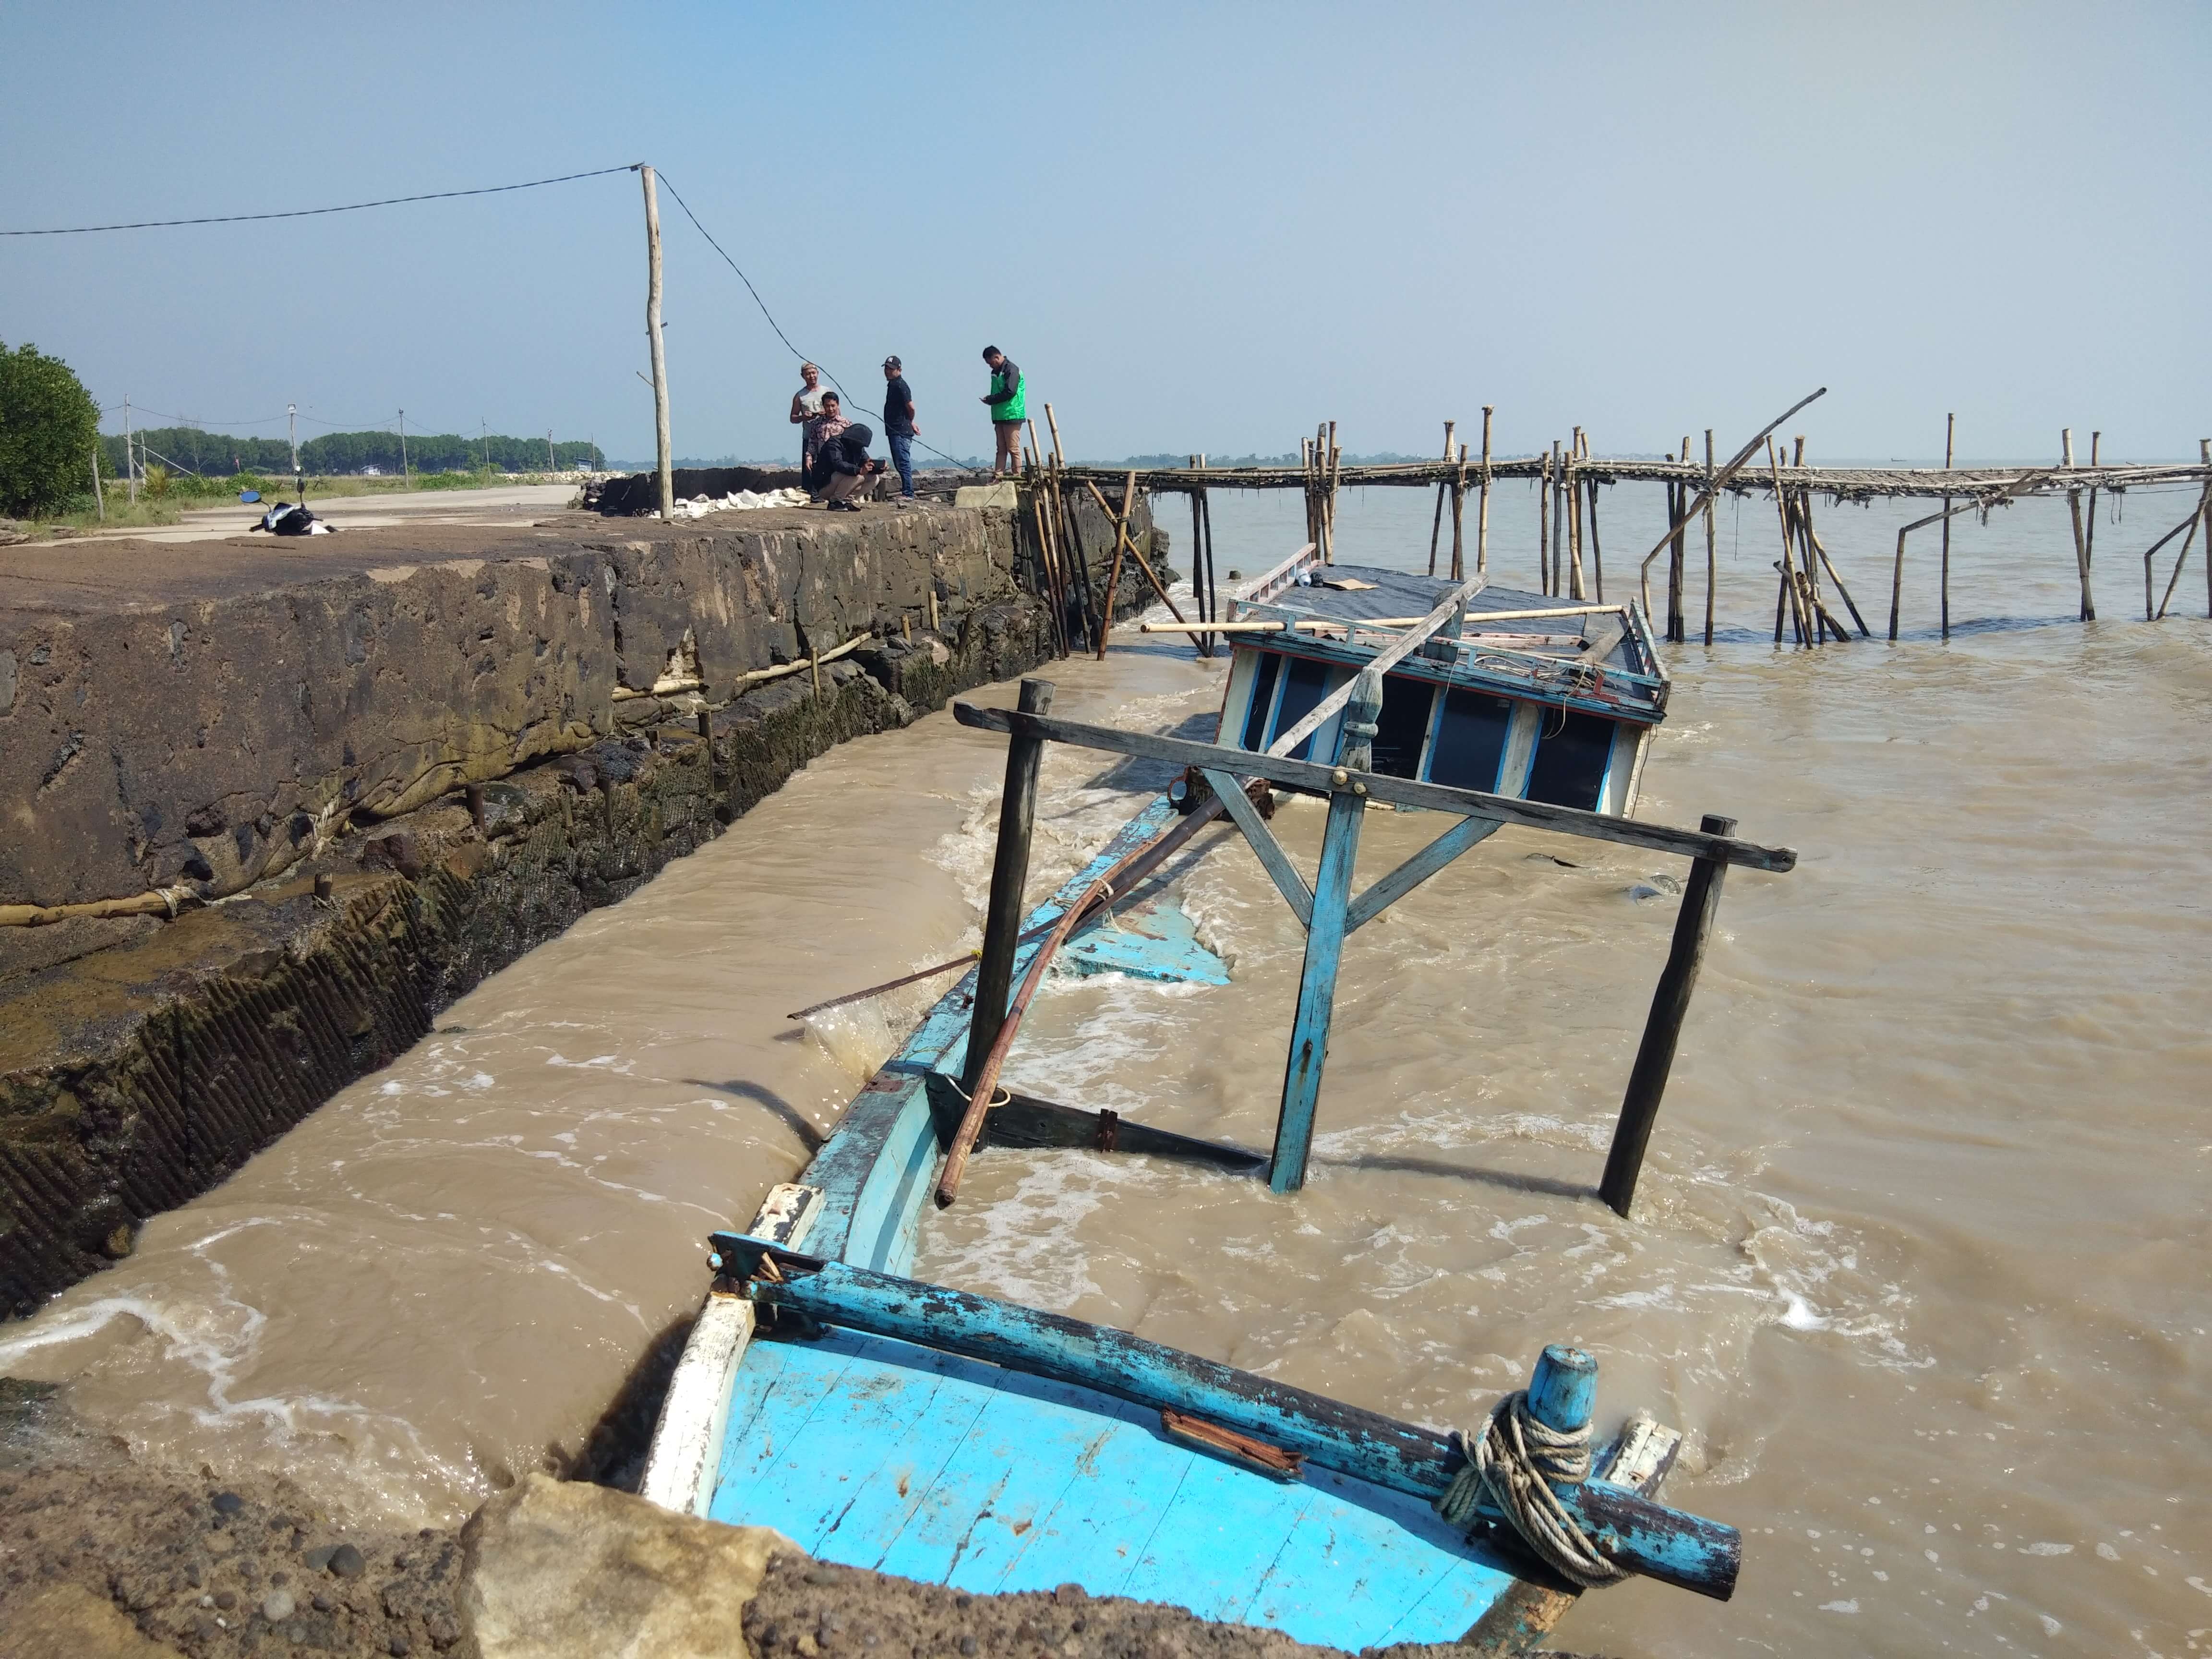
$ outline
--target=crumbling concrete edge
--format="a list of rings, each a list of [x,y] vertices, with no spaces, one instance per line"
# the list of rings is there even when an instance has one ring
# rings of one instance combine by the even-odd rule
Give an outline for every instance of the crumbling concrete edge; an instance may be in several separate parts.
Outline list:
[[[700,719],[665,699],[622,705],[623,733],[427,805],[331,843],[272,883],[155,928],[143,939],[44,970],[8,1006],[36,1061],[0,1073],[0,1316],[20,1316],[128,1251],[143,1222],[209,1189],[351,1081],[389,1062],[430,1030],[438,1013],[483,979],[599,907],[626,897],[669,862],[701,847],[816,757],[854,737],[900,728],[963,690],[1024,673],[1050,655],[1048,618],[1026,595],[964,612],[956,638],[888,636],[822,670],[820,696],[805,673],[761,685]]]

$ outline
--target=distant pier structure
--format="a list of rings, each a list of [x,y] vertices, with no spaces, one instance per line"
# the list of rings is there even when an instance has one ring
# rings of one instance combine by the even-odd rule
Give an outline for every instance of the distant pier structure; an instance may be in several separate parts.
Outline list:
[[[1455,440],[1455,422],[1446,422],[1443,455],[1433,460],[1346,466],[1331,421],[1302,441],[1299,465],[1218,468],[1194,455],[1184,467],[1133,469],[1069,465],[1055,442],[1030,474],[1042,515],[1066,494],[1086,489],[1112,513],[1109,497],[1117,492],[1125,514],[1138,492],[1188,496],[1193,517],[1192,571],[1200,624],[1216,618],[1208,498],[1212,490],[1298,489],[1305,498],[1308,538],[1333,561],[1338,498],[1345,488],[1395,487],[1436,489],[1428,572],[1466,579],[1471,540],[1474,574],[1487,574],[1490,557],[1489,513],[1491,487],[1510,478],[1539,484],[1538,556],[1543,592],[1575,601],[1605,601],[1606,578],[1598,511],[1603,486],[1651,483],[1665,489],[1667,530],[1655,547],[1632,549],[1628,562],[1636,595],[1656,623],[1653,565],[1663,559],[1664,637],[1677,643],[1688,640],[1692,540],[1703,540],[1703,640],[1712,643],[1717,567],[1715,506],[1723,494],[1766,493],[1775,503],[1776,639],[1809,647],[1873,636],[1874,629],[1834,567],[1814,521],[1814,498],[1836,505],[1892,496],[1938,502],[1937,509],[1899,528],[1893,564],[1886,637],[1898,640],[1908,538],[1930,530],[1939,565],[1939,623],[1943,638],[1951,635],[1950,520],[2028,499],[2064,500],[2070,514],[2082,621],[2097,618],[2092,581],[2099,497],[2157,486],[2195,486],[2189,512],[2142,552],[2145,619],[2166,616],[2193,549],[2212,540],[2212,441],[2200,441],[2197,463],[2103,464],[2094,433],[2086,459],[2077,457],[2071,429],[2061,434],[2059,459],[2046,466],[1954,466],[1955,416],[1948,421],[1944,467],[1820,467],[1806,464],[1804,437],[1778,444],[1773,434],[1826,389],[1796,404],[1726,460],[1717,460],[1711,428],[1698,452],[1686,435],[1677,456],[1656,459],[1596,456],[1581,428],[1535,454],[1502,459],[1493,453],[1493,407],[1483,408],[1479,446]],[[2205,607],[2212,617],[2212,557],[2206,558]],[[2171,550],[2172,568],[2160,587],[2157,563]]]

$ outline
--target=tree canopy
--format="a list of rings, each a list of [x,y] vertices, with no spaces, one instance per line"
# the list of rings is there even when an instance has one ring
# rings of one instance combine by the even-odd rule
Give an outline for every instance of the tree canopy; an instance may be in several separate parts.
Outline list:
[[[193,428],[171,427],[134,433],[149,459],[204,476],[226,476],[240,471],[280,475],[291,470],[289,441],[280,438],[228,436]],[[495,471],[526,472],[549,470],[548,441],[543,437],[410,433],[405,437],[404,464],[415,472],[470,471],[489,465]],[[305,472],[325,476],[358,474],[374,467],[386,474],[399,474],[404,467],[401,439],[396,432],[367,431],[323,434],[301,442],[300,464]],[[550,465],[555,470],[604,466],[604,456],[595,445],[585,441],[560,441],[551,446]],[[122,436],[111,434],[105,441],[118,471],[124,464]]]
[[[11,352],[0,342],[0,514],[19,518],[61,512],[76,497],[91,494],[91,470],[97,461],[98,406],[72,371],[60,359],[46,356],[27,343]]]

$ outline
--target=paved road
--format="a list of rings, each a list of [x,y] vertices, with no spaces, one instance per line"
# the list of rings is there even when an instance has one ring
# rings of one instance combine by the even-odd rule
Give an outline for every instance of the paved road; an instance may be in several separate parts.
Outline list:
[[[465,490],[443,490],[335,497],[324,503],[310,494],[308,506],[337,529],[450,525],[522,526],[566,507],[579,492],[572,484],[516,485]],[[177,526],[101,532],[71,538],[70,542],[123,539],[161,543],[190,543],[220,539],[248,532],[260,516],[261,507],[233,502],[222,506],[188,510]],[[269,494],[269,501],[291,498],[287,492]]]

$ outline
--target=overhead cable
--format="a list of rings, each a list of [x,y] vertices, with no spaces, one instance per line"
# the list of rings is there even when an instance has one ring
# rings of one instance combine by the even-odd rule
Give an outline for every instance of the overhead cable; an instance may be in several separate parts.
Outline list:
[[[0,237],[39,236],[91,234],[115,231],[276,220],[337,214],[398,204],[520,191],[618,173],[636,171],[637,163],[507,185],[418,194],[319,208],[76,227],[0,230]]]

